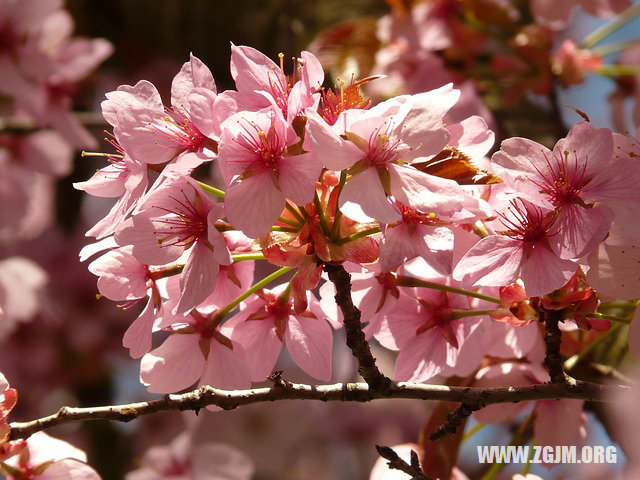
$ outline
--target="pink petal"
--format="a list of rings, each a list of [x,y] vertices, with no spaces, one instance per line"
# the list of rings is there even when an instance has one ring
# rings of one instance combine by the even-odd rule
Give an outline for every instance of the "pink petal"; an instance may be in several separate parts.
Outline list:
[[[227,218],[232,225],[241,230],[250,237],[258,238],[266,234],[278,219],[285,206],[285,197],[275,184],[271,172],[267,171],[255,175],[233,185],[226,191],[225,200],[225,210]]]
[[[379,330],[374,336],[383,346],[392,350],[398,350],[403,348],[410,340],[416,336],[416,331],[422,324],[424,320],[418,301],[414,296],[401,292],[400,296],[393,310],[388,312],[384,317]]]
[[[283,193],[296,204],[301,205],[305,205],[313,200],[315,192],[315,184],[322,170],[322,164],[306,153],[302,155],[288,156],[282,159],[278,163],[278,170],[279,174],[278,179],[279,186]]]
[[[450,145],[455,146],[461,149],[475,161],[481,160],[491,148],[495,141],[495,135],[489,128],[485,120],[479,116],[471,116],[459,123],[452,125],[447,125],[447,129],[452,137],[448,140]]]
[[[145,307],[140,315],[128,328],[123,337],[123,346],[129,349],[129,353],[132,358],[136,359],[141,357],[150,351],[152,347],[152,334],[154,324],[156,320],[156,316],[154,310],[154,301],[150,297]]]
[[[197,240],[184,267],[180,280],[181,297],[178,303],[173,310],[173,314],[183,314],[196,307],[208,297],[213,291],[217,281],[219,269],[219,265],[214,252],[203,240]]]
[[[377,172],[375,168],[369,167],[352,177],[345,185],[341,193],[339,200],[339,208],[345,215],[355,221],[364,223],[369,222],[373,219],[377,220],[383,223],[390,223],[402,219],[401,214],[395,209],[387,198]]]
[[[444,211],[460,211],[466,195],[455,181],[438,177],[424,173],[410,166],[403,165],[389,164],[388,168],[391,180],[391,194],[399,201],[412,208],[425,213]]]
[[[101,294],[110,299],[116,301],[137,299],[146,296],[147,288],[147,267],[134,258],[131,253],[132,249],[130,246],[109,251],[88,265],[89,272],[99,276],[98,283],[98,288]]]
[[[447,348],[448,344],[436,330],[436,328],[433,328],[420,335],[415,335],[406,342],[401,348],[397,358],[394,375],[394,379],[398,381],[403,381],[421,383],[425,382],[441,372],[445,366],[447,355]]]
[[[343,139],[335,133],[333,129],[321,118],[317,112],[310,110],[306,113],[307,116],[305,140],[304,141],[305,149],[311,152],[311,154],[316,161],[330,169],[337,170],[342,170],[350,167],[364,156],[363,152],[352,143]]]
[[[460,280],[465,285],[503,286],[513,283],[517,280],[520,269],[524,261],[524,249],[522,243],[518,240],[496,235],[491,235],[482,239],[464,255],[455,268],[453,274],[453,279]]]
[[[561,258],[568,259],[580,258],[591,253],[608,234],[613,218],[613,212],[606,205],[597,205],[591,208],[585,208],[575,204],[567,204],[562,207],[553,228],[557,234],[552,238],[554,249]]]
[[[195,334],[172,334],[162,345],[142,357],[140,369],[140,381],[148,387],[148,391],[152,393],[174,393],[191,386],[202,376],[205,365],[205,360],[199,345],[200,336]]]
[[[135,258],[142,263],[150,265],[164,265],[177,260],[183,253],[184,247],[173,245],[162,245],[158,243],[158,238],[156,234],[156,226],[151,219],[155,214],[152,212],[143,212],[130,218],[123,223],[117,231],[114,238],[120,246],[133,245],[132,253]],[[164,227],[163,223],[160,228]]]
[[[583,424],[583,408],[584,400],[565,399],[563,400],[549,400],[536,402],[536,418],[534,424],[534,432],[536,440],[536,444],[543,446],[569,445],[580,445],[583,439],[581,433],[581,428]]]
[[[564,286],[577,270],[577,264],[570,261],[561,259],[542,244],[536,244],[532,252],[521,267],[521,277],[528,295],[532,297],[549,293]]]
[[[138,112],[149,112],[151,120],[160,118],[161,114],[164,110],[161,97],[155,86],[152,83],[145,80],[141,80],[134,86],[122,85],[115,91],[106,94],[107,100],[103,101],[101,105],[104,118],[114,127],[120,125],[126,113],[132,109]]]
[[[171,89],[171,101],[172,107],[186,111],[188,110],[188,97],[191,91],[195,88],[203,88],[208,90],[215,94],[217,92],[213,76],[208,67],[198,58],[191,54],[190,61],[184,63],[180,71],[173,79]]]
[[[232,339],[236,341],[242,345],[245,352],[245,359],[251,371],[252,380],[257,382],[265,380],[270,373],[272,372],[282,348],[282,342],[276,334],[274,321],[272,317],[258,320],[248,320],[241,323],[234,327],[232,335]]]
[[[640,283],[638,279],[640,275],[640,243],[634,243],[623,246],[616,246],[601,244],[598,250],[588,257],[590,267],[587,276],[589,283],[598,293],[602,300],[619,299],[625,299],[632,300],[640,297]]]
[[[248,389],[251,385],[251,372],[245,360],[245,355],[242,346],[237,342],[232,342],[233,350],[212,339],[208,359],[199,385],[208,385],[225,390],[239,390]],[[211,406],[206,408],[213,411],[219,410],[219,407]]]
[[[38,478],[42,480],[66,480],[70,479],[79,480],[101,480],[100,476],[95,470],[85,463],[75,459],[66,458],[55,462],[48,467],[46,469]]]
[[[255,470],[254,463],[248,455],[237,449],[225,444],[204,443],[194,447],[191,457],[192,474],[194,480],[249,480],[253,477]]]
[[[402,152],[402,160],[409,161],[419,157],[428,157],[439,153],[448,143],[450,135],[443,123],[444,116],[460,97],[460,91],[452,88],[452,83],[440,88],[411,96],[407,102],[402,106],[393,121],[398,123],[393,132],[412,150]]]
[[[311,318],[291,315],[289,319],[285,333],[285,343],[288,351],[295,362],[301,369],[311,376],[322,381],[330,381],[332,376],[332,364],[331,360],[333,339],[332,331],[328,323],[322,318]]]

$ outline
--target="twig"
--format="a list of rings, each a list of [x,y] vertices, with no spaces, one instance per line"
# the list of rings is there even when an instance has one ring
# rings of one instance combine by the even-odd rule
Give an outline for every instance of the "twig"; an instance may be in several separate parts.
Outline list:
[[[390,469],[400,470],[410,476],[412,480],[432,480],[432,478],[423,473],[419,465],[419,462],[417,454],[413,449],[411,452],[411,465],[404,460],[390,447],[381,445],[376,445],[376,449],[381,457],[389,461],[387,464]]]
[[[571,384],[539,384],[521,387],[484,388],[480,387],[451,387],[444,385],[417,384],[400,382],[394,383],[385,391],[375,390],[364,382],[326,385],[314,385],[287,383],[285,388],[277,386],[245,390],[227,391],[208,386],[203,386],[187,393],[168,395],[156,400],[119,405],[82,408],[63,407],[56,414],[26,422],[15,422],[10,425],[12,439],[25,438],[36,432],[59,425],[80,421],[99,420],[130,421],[141,416],[163,411],[197,410],[212,404],[228,410],[255,403],[283,400],[306,400],[367,402],[378,399],[389,398],[463,402],[472,405],[569,398],[596,401],[606,401],[617,393],[629,391],[629,387],[623,386],[602,385],[588,382],[577,381]]]
[[[481,404],[463,403],[452,412],[448,414],[445,423],[429,436],[430,441],[434,441],[449,435],[453,435],[465,419],[466,420],[473,412],[485,407]]]
[[[390,379],[380,372],[376,364],[376,360],[371,351],[362,329],[361,318],[361,312],[352,304],[350,274],[340,265],[325,264],[324,269],[336,289],[335,301],[343,313],[347,345],[351,350],[358,363],[358,372],[372,389],[383,391],[387,390],[392,383]]]
[[[561,312],[552,310],[541,310],[541,319],[544,323],[545,327],[544,344],[545,342],[545,357],[544,364],[549,374],[551,383],[566,383],[567,381],[563,367],[563,361],[560,352],[560,348],[562,340],[562,334],[559,328],[559,323],[562,318]]]

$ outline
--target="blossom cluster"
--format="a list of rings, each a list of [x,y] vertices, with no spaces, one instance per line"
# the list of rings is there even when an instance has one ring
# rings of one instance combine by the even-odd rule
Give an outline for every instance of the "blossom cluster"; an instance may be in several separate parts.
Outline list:
[[[72,98],[80,82],[93,72],[113,51],[112,45],[104,39],[92,39],[72,36],[74,23],[70,13],[63,8],[63,0],[3,0],[0,5],[0,94],[3,100],[1,110],[3,117],[11,118],[14,124],[3,125],[0,134],[0,200],[4,207],[0,216],[0,241],[4,242],[37,236],[51,221],[55,181],[71,173],[74,150],[96,146],[96,140],[72,112]]]
[[[82,259],[101,254],[88,267],[97,276],[99,293],[127,308],[141,301],[145,306],[122,340],[133,358],[141,358],[140,380],[152,393],[171,393],[202,384],[229,390],[245,389],[269,377],[283,348],[303,371],[319,381],[331,381],[333,333],[343,322],[332,282],[321,283],[324,264],[342,264],[351,275],[353,302],[361,311],[366,335],[397,354],[394,380],[424,382],[449,376],[467,377],[476,385],[531,385],[548,381],[539,319],[553,311],[568,331],[605,332],[611,323],[597,310],[601,299],[640,297],[636,280],[640,272],[637,224],[628,219],[640,206],[635,186],[640,178],[638,140],[580,121],[551,149],[525,138],[507,138],[489,159],[495,135],[481,116],[450,119],[462,93],[451,84],[422,93],[393,97],[375,105],[360,91],[363,80],[324,89],[324,69],[309,51],[295,59],[292,74],[252,47],[231,45],[231,71],[237,90],[218,91],[211,71],[193,54],[173,80],[169,106],[149,81],[118,87],[102,104],[104,117],[113,127],[114,152],[106,155],[110,164],[75,186],[93,195],[118,199],[110,212],[86,233],[99,241],[84,248]],[[582,400],[536,401],[535,433],[539,444],[577,443],[584,434]],[[486,423],[515,417],[526,404],[511,407],[488,407],[476,413]],[[253,285],[254,263],[262,259],[280,268]],[[195,179],[207,165],[223,184],[221,189]],[[264,288],[289,271],[291,280],[269,289]],[[578,353],[585,343],[575,342],[568,354]]]

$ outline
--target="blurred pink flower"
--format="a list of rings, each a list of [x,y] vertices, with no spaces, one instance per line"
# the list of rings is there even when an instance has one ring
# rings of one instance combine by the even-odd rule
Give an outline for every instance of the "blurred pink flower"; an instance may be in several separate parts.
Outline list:
[[[45,480],[64,480],[68,479],[87,480],[100,480],[98,473],[86,463],[87,459],[86,453],[64,441],[53,438],[42,432],[37,432],[29,437],[26,442],[27,446],[21,453],[6,460],[5,464],[19,472],[16,476],[6,469],[0,466],[0,471],[4,470],[8,480],[19,480],[25,478]]]
[[[537,23],[554,30],[561,30],[566,26],[573,10],[579,5],[589,14],[600,17],[610,17],[623,11],[633,3],[629,0],[531,0],[531,10]]]
[[[245,453],[228,445],[217,443],[204,443],[194,446],[188,432],[178,436],[168,445],[151,447],[144,455],[141,460],[141,467],[127,474],[125,480],[250,480],[253,476],[255,469],[253,462]]]

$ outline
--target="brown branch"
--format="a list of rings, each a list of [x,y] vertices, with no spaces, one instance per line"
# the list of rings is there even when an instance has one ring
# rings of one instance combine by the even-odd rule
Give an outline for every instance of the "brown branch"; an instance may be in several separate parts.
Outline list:
[[[376,445],[376,449],[381,457],[389,461],[387,464],[390,469],[400,470],[410,476],[412,480],[432,480],[432,478],[423,473],[420,467],[417,453],[413,450],[411,450],[411,464],[402,459],[393,449],[387,446],[380,445]]]
[[[351,350],[358,363],[358,372],[370,387],[374,390],[386,391],[392,383],[390,379],[380,372],[376,364],[376,359],[372,354],[368,343],[362,330],[361,313],[353,304],[351,296],[351,277],[342,265],[325,264],[324,269],[336,289],[335,301],[343,313],[347,345]]]
[[[364,382],[326,385],[311,385],[283,382],[274,386],[248,390],[226,391],[207,386],[182,394],[167,395],[157,400],[119,405],[83,408],[63,407],[55,414],[28,422],[15,422],[11,424],[11,439],[25,438],[38,431],[68,423],[93,420],[110,420],[127,422],[141,416],[163,411],[197,410],[213,404],[228,411],[244,405],[279,400],[303,400],[367,402],[377,399],[389,398],[450,401],[479,405],[537,400],[547,400],[568,398],[597,401],[605,401],[616,393],[629,391],[629,387],[604,385],[578,381],[570,384],[539,384],[522,387],[483,388],[479,387],[451,387],[444,385],[414,384],[401,382],[392,384],[386,391],[375,390]]]
[[[435,441],[448,435],[453,435],[463,422],[475,411],[479,410],[485,406],[483,404],[463,403],[452,412],[448,414],[445,423],[441,426],[429,436],[429,440]]]
[[[545,342],[545,356],[544,365],[548,371],[551,383],[566,383],[567,379],[563,367],[563,361],[560,353],[560,349],[562,340],[562,333],[559,328],[559,323],[562,319],[562,315],[561,311],[549,310],[541,310],[541,319],[544,323],[545,327],[544,344]]]

